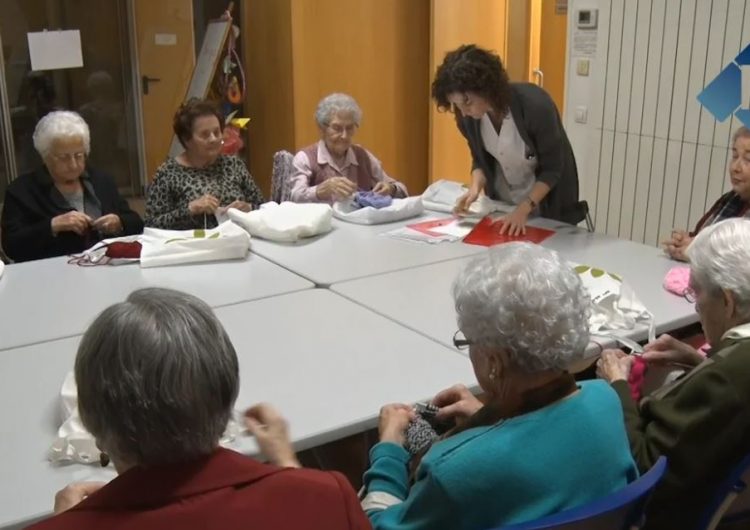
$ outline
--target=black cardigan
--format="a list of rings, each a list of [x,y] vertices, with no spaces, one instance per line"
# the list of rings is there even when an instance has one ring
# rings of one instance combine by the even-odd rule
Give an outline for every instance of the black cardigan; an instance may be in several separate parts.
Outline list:
[[[552,189],[539,205],[541,216],[573,224],[577,224],[585,218],[585,212],[579,202],[579,187],[577,170],[573,151],[562,124],[559,114],[551,97],[542,89],[536,85],[528,83],[511,83],[510,111],[520,135],[527,146],[529,156],[537,156],[536,180],[547,184]],[[483,170],[486,178],[485,193],[489,198],[498,199],[493,182],[495,175],[495,158],[485,150],[481,134],[481,120],[456,114],[459,131],[466,137],[472,156],[472,170],[479,168]]]
[[[51,219],[74,209],[67,202],[54,185],[46,166],[35,171],[22,175],[8,185],[5,195],[1,224],[2,246],[8,257],[18,262],[79,253],[103,238],[97,231],[91,230],[86,236],[80,236],[73,232],[63,232],[53,237],[51,230]],[[123,228],[123,235],[142,233],[143,222],[138,214],[131,210],[126,200],[120,196],[114,180],[109,176],[88,167],[81,177],[88,181],[101,205],[102,215],[113,213],[119,215]]]

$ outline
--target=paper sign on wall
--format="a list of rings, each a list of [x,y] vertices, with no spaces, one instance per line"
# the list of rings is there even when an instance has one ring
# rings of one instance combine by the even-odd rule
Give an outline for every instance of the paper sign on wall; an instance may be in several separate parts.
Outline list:
[[[55,31],[32,32],[27,35],[31,65],[31,69],[35,71],[83,67],[80,30],[59,30]]]

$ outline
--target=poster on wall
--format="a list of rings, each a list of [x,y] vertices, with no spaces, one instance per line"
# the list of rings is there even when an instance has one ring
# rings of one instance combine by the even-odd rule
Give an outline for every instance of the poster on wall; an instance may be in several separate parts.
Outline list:
[[[31,32],[27,34],[31,67],[33,71],[49,70],[83,67],[80,30],[63,30],[49,31],[45,30],[41,32]]]

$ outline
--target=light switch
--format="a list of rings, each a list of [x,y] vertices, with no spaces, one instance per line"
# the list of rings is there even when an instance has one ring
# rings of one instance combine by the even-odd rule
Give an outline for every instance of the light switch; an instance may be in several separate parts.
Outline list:
[[[578,59],[576,69],[576,73],[580,76],[589,76],[589,67],[590,63],[589,59]]]
[[[575,110],[575,122],[585,124],[587,121],[587,107],[585,106],[578,106]]]

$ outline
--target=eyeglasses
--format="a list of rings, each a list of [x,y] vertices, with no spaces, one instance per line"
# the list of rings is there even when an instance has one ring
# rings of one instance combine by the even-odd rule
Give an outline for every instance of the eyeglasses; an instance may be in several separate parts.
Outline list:
[[[692,304],[696,303],[697,297],[697,295],[695,291],[692,287],[689,286],[685,288],[683,292],[683,296],[688,302]]]
[[[351,124],[344,126],[337,124],[332,125],[328,125],[328,130],[333,134],[337,136],[341,135],[345,132],[350,136],[355,132],[357,128],[357,124]]]
[[[71,153],[51,154],[51,158],[58,162],[66,162],[75,161],[76,163],[80,163],[85,162],[86,158],[86,152],[77,152],[75,153]]]
[[[461,351],[468,349],[472,342],[466,338],[461,330],[457,330],[454,334],[453,339],[453,343],[455,348]]]

